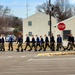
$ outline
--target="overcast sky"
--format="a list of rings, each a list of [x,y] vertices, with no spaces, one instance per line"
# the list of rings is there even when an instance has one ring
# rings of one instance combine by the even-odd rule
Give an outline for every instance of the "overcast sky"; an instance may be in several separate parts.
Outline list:
[[[11,9],[11,12],[12,14],[21,18],[26,18],[27,14],[26,16],[27,11],[26,13],[26,8],[27,0],[0,0],[0,5],[7,6]],[[47,0],[28,0],[28,14],[29,16],[35,13],[36,11],[36,6],[42,4],[44,2],[49,1]],[[72,1],[70,2],[75,4],[75,0],[70,0]],[[51,0],[53,2],[56,0]]]

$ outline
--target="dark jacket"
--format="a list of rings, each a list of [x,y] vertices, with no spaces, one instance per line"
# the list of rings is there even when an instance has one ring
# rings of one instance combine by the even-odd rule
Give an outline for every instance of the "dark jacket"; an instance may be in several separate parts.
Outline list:
[[[61,37],[57,37],[57,43],[62,43],[62,38]]]
[[[47,36],[45,39],[45,42],[49,42],[49,40]]]
[[[30,42],[30,38],[28,37],[26,37],[26,42],[30,43],[28,42]]]
[[[18,42],[21,43],[23,42],[23,39],[22,38],[18,38]]]
[[[0,43],[2,43],[2,39],[0,37]]]
[[[68,36],[68,41],[71,41],[71,36]]]
[[[8,42],[12,43],[13,42],[13,38],[11,37],[10,36]]]
[[[71,40],[71,42],[74,43],[74,37],[72,35]]]
[[[54,37],[55,36],[51,36],[50,41],[51,42],[55,42]]]
[[[37,43],[40,43],[39,37],[37,37],[36,40]]]
[[[41,38],[40,41],[41,44],[45,43],[44,42],[43,38]]]
[[[2,36],[2,40],[1,38],[2,43],[4,43],[4,38]]]
[[[35,38],[32,38],[32,43],[35,43]]]

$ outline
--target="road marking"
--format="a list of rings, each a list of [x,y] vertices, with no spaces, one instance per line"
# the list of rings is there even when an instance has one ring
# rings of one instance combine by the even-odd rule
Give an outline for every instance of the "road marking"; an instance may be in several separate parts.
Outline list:
[[[21,56],[23,58],[27,56]]]
[[[75,75],[75,74],[66,74],[69,75]]]
[[[27,60],[29,61],[33,60],[31,59]]]
[[[14,56],[7,56],[7,58],[12,58]]]
[[[37,60],[41,61],[50,60],[75,60],[75,58],[50,58],[48,59],[30,59],[27,61],[39,61]]]
[[[39,57],[37,55],[33,57]]]

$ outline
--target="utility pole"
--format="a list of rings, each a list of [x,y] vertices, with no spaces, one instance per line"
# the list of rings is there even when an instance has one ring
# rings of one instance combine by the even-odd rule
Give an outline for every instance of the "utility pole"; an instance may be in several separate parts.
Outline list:
[[[51,4],[51,0],[49,0],[49,14],[50,26],[50,35],[52,32],[51,23],[52,25],[51,18],[51,13],[52,9]]]

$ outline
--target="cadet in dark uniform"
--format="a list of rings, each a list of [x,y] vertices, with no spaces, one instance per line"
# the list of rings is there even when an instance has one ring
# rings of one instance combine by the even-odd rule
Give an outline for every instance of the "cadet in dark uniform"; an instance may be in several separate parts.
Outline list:
[[[41,49],[43,48],[44,50],[44,38],[43,40],[42,36],[40,36],[40,47],[39,51],[43,50]]]
[[[71,39],[71,34],[68,34],[68,42],[66,50],[67,48],[69,51],[72,44]]]
[[[10,51],[10,48],[12,52],[13,50],[13,40],[12,35],[9,37],[8,44],[9,42],[8,47],[9,48],[8,51]]]
[[[36,43],[35,50],[37,50],[38,45],[40,48],[40,40],[38,36],[36,34]]]
[[[2,38],[0,36],[0,51],[2,51]]]
[[[74,40],[74,36],[72,35],[71,39],[72,43],[72,48],[71,46],[72,50],[74,46],[75,48]]]
[[[27,48],[28,45],[31,49],[30,44],[30,39],[28,35],[26,33],[26,39],[25,43],[26,41],[26,46],[24,50],[28,49]]]
[[[33,34],[32,37],[32,39],[31,43],[32,41],[31,49],[28,51],[31,51],[34,46],[35,49],[35,39]],[[37,51],[36,48],[35,51]]]
[[[59,48],[63,48],[65,50],[64,46],[62,44],[62,37],[59,35],[61,34],[57,35],[57,47],[56,51],[59,51]]]
[[[45,35],[45,47],[43,51],[46,51],[47,45],[50,49],[49,41],[48,37]]]
[[[71,36],[70,48],[67,50],[73,50],[73,47],[75,47],[74,42],[74,37],[71,33],[70,37]]]
[[[23,52],[23,48],[22,47],[23,40],[21,35],[20,34],[17,41],[18,45],[17,52],[19,52],[19,48],[21,47],[21,52]]]
[[[1,40],[2,42],[2,51],[5,51],[4,41],[5,43],[3,35]]]
[[[50,47],[52,51],[55,51],[55,45],[54,44],[55,42],[53,34],[49,35],[51,36],[50,39]]]

